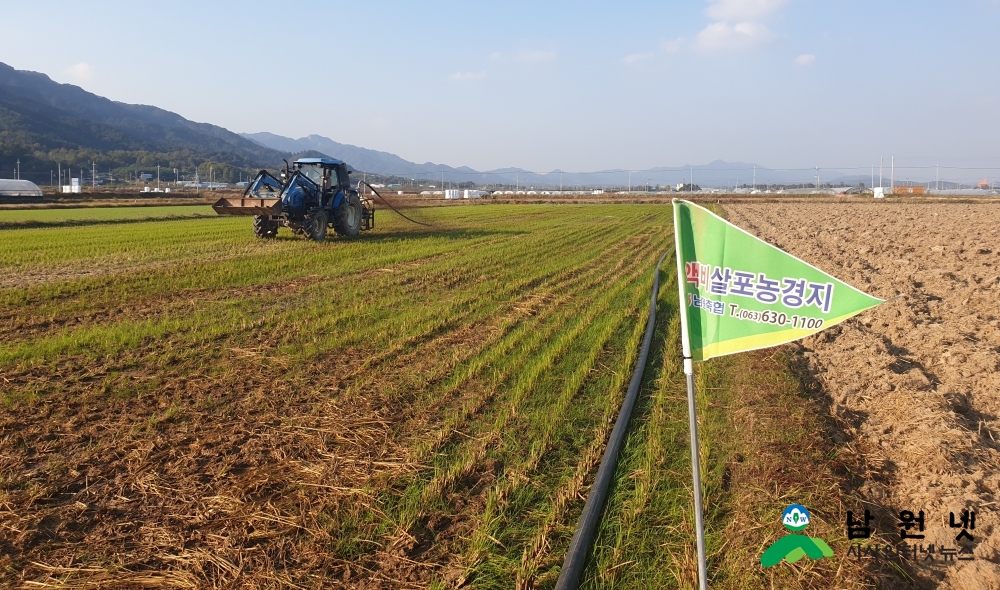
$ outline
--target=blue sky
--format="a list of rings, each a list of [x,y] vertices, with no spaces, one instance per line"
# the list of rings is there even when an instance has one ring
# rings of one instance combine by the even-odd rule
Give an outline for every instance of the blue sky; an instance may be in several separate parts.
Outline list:
[[[296,138],[313,132],[343,142],[395,153],[407,159],[486,169],[513,166],[539,171],[676,166],[722,159],[779,168],[869,166],[894,153],[898,164],[1000,167],[1000,0],[954,0],[950,2],[867,2],[851,0],[716,0],[669,3],[637,2],[319,2],[306,4],[267,2],[18,2],[4,6],[5,33],[0,38],[0,60],[19,69],[35,70],[118,101],[151,104],[236,131],[267,131]]]

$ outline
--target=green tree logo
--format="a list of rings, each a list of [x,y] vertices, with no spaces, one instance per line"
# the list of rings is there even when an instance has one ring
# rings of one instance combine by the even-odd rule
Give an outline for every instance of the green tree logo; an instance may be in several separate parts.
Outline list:
[[[804,530],[810,522],[810,516],[808,510],[803,506],[796,504],[792,504],[785,509],[782,515],[782,522],[785,527],[794,532],[779,539],[768,548],[761,556],[761,562],[764,567],[770,567],[784,560],[792,564],[807,555],[812,560],[833,556],[833,552],[826,542],[821,539],[795,533]]]

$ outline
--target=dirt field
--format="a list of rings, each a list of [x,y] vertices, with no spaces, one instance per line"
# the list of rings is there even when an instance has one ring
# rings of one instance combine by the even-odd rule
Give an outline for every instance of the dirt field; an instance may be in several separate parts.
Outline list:
[[[832,329],[803,341],[797,355],[803,370],[841,428],[834,436],[841,447],[856,454],[858,469],[850,494],[857,514],[868,507],[877,523],[876,539],[893,544],[899,541],[899,511],[925,511],[925,544],[955,548],[959,528],[949,527],[949,512],[976,511],[973,561],[923,562],[907,571],[919,587],[966,588],[1000,588],[1000,538],[996,507],[1000,475],[1000,299],[1000,206],[993,204],[895,203],[819,204],[726,204],[731,222],[874,295],[887,299],[903,295]]]

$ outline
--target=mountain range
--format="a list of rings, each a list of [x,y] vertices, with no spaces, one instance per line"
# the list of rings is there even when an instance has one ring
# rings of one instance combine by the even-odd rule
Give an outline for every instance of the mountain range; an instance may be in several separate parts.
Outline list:
[[[7,177],[20,159],[21,178],[49,181],[49,172],[57,164],[90,169],[92,160],[103,170],[148,169],[159,164],[169,170],[176,168],[193,172],[195,167],[207,163],[215,167],[220,179],[225,178],[227,169],[235,170],[277,166],[287,154],[261,145],[219,126],[189,121],[175,113],[152,106],[128,104],[109,100],[69,84],[61,84],[40,73],[17,70],[0,62],[0,168],[2,177]]]
[[[641,170],[612,169],[594,172],[564,172],[557,170],[546,173],[539,173],[518,168],[508,168],[485,171],[477,171],[468,167],[455,168],[430,162],[419,164],[408,161],[394,154],[336,142],[329,138],[315,134],[296,139],[265,132],[239,134],[266,147],[287,152],[317,151],[348,162],[355,168],[369,173],[406,179],[444,180],[450,183],[472,182],[479,185],[504,184],[513,188],[589,186],[594,187],[631,187],[637,191],[646,185],[671,185],[694,182],[699,185],[713,187],[752,185],[756,176],[757,185],[811,183],[815,177],[813,169],[789,170],[773,170],[752,163],[717,161],[701,165],[686,165],[678,167],[659,167]],[[836,171],[820,170],[820,182],[842,182],[849,178]],[[849,180],[854,184],[859,181],[852,176]]]
[[[85,169],[88,177],[92,161],[100,171],[112,171],[115,176],[154,171],[160,164],[164,180],[173,180],[173,168],[179,169],[181,177],[191,178],[197,168],[204,179],[211,168],[216,180],[233,181],[261,168],[279,168],[285,158],[290,160],[298,155],[326,155],[344,160],[356,170],[404,182],[408,179],[454,183],[469,183],[517,188],[549,188],[580,186],[619,188],[675,184],[692,181],[702,186],[750,185],[755,164],[715,161],[705,165],[662,167],[633,171],[614,169],[592,172],[533,172],[515,167],[483,171],[428,162],[420,164],[406,160],[394,154],[341,143],[317,134],[295,139],[266,132],[238,134],[212,124],[194,122],[172,112],[152,106],[121,103],[93,94],[73,85],[57,83],[44,74],[19,70],[0,62],[0,178],[11,177],[20,160],[20,177],[47,184],[58,165]],[[771,170],[756,165],[756,183],[809,183],[815,178],[812,170]],[[824,183],[849,178],[834,171],[820,171]]]

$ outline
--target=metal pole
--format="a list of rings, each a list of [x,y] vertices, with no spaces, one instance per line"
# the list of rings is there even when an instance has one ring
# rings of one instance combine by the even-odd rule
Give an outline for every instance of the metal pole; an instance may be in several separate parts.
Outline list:
[[[688,400],[690,440],[691,450],[695,516],[699,573],[699,590],[707,590],[707,569],[702,500],[700,473],[700,463],[695,396],[694,389],[693,362],[690,358],[684,358],[684,367],[686,376]]]
[[[698,449],[697,422],[694,392],[693,363],[688,328],[685,290],[686,284],[679,277],[684,276],[683,259],[680,238],[680,218],[678,200],[673,200],[675,252],[677,262],[679,301],[681,308],[679,313],[681,328],[683,367],[686,378],[688,401],[690,439],[691,446],[693,489],[696,529],[696,538],[699,568],[699,590],[707,590],[707,565],[704,532],[700,474],[700,459]]]

